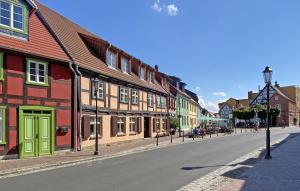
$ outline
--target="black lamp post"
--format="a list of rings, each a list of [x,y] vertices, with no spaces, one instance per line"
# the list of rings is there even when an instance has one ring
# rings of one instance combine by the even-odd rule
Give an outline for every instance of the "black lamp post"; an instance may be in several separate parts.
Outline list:
[[[94,155],[99,155],[99,136],[98,121],[98,100],[99,84],[99,80],[98,78],[94,78],[93,80],[94,84],[94,91],[96,92],[93,92],[97,95],[95,96],[96,100],[96,130],[95,134],[96,132],[95,146],[95,150]]]
[[[178,114],[179,122],[179,137],[181,137],[181,117],[182,119],[181,113],[181,109],[180,111],[181,105],[181,99],[179,96],[179,116]]]
[[[269,104],[270,98],[270,94],[269,96],[271,82],[272,80],[272,72],[273,72],[271,68],[267,66],[263,72],[264,78],[267,88],[267,122],[266,139],[266,150],[267,150],[266,154],[265,159],[270,159],[272,158],[270,148],[270,102]]]

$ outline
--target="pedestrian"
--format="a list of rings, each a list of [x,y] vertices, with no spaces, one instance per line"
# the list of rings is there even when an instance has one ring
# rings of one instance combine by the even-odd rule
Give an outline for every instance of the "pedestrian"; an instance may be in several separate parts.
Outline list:
[[[255,132],[258,132],[259,125],[260,125],[258,120],[257,122],[256,120],[255,125]]]

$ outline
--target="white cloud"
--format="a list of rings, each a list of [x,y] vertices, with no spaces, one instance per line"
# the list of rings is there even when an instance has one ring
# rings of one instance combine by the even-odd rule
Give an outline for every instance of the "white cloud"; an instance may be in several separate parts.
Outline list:
[[[203,97],[202,96],[198,96],[199,100],[199,104],[202,105],[200,106],[206,109],[211,112],[217,113],[219,110],[218,103],[216,102],[209,101],[205,101]]]
[[[151,7],[154,11],[158,12],[162,12],[163,10],[167,12],[166,13],[170,16],[176,16],[178,14],[179,10],[177,6],[173,4],[169,4],[167,5],[163,3],[159,0],[156,0]]]
[[[226,96],[226,93],[224,92],[213,92],[212,94],[215,96],[219,96],[224,97]]]
[[[202,89],[198,86],[195,88],[196,92],[198,92]]]
[[[151,7],[154,11],[161,12],[163,8],[160,2],[160,0],[156,0]]]
[[[221,103],[228,101],[227,100],[229,99],[225,98],[227,99],[221,99],[216,102]]]
[[[173,4],[169,4],[167,7],[167,12],[169,16],[175,16],[178,14],[178,10],[179,11],[177,6]]]

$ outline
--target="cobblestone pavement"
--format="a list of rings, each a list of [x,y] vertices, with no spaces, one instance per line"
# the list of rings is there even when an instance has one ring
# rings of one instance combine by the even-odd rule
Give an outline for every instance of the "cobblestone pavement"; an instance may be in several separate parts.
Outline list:
[[[284,138],[271,143],[272,145],[272,160],[265,160],[263,155],[265,147],[262,147],[253,151],[207,175],[200,178],[183,187],[178,191],[282,191],[299,190],[300,184],[300,171],[294,169],[299,169],[300,165],[300,153],[297,151],[300,144],[300,137],[298,133],[288,135]]]
[[[289,137],[289,139],[282,144],[278,145],[276,149],[271,152],[272,158],[271,160],[266,160],[262,157],[255,165],[251,165],[249,169],[243,174],[239,177],[235,178],[232,182],[223,187],[223,191],[293,191],[300,190],[300,154],[299,150],[300,140],[300,134],[294,134]]]
[[[93,147],[85,149],[81,152],[62,152],[58,153],[53,156],[23,159],[7,160],[0,160],[0,179],[10,177],[22,175],[36,172],[58,168],[67,166],[71,166],[95,160],[104,159],[126,155],[144,151],[186,143],[193,141],[193,139],[185,137],[185,143],[177,135],[173,137],[173,144],[170,143],[170,136],[164,137],[159,138],[159,146],[156,146],[156,139],[142,139],[123,142],[116,143],[108,145],[101,145],[100,150],[100,156],[93,156]],[[207,139],[225,136],[223,133],[218,135],[214,134],[205,136],[204,139],[200,138],[195,139],[194,141],[199,141]],[[238,130],[237,134],[241,133]],[[231,136],[235,135],[234,132]],[[250,132],[250,130],[247,131]]]

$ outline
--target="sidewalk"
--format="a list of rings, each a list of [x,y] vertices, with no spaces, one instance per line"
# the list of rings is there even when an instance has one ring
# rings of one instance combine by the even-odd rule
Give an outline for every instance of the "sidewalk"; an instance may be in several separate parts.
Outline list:
[[[299,133],[290,135],[288,139],[283,143],[276,146],[271,152],[272,158],[271,160],[265,160],[263,156],[254,164],[248,164],[249,169],[244,172],[243,174],[238,177],[233,177],[227,176],[230,178],[234,178],[234,181],[225,186],[222,190],[225,191],[290,191],[299,190],[300,186],[300,151],[299,153],[300,138]],[[234,172],[231,172],[226,175],[233,174],[238,174]]]

